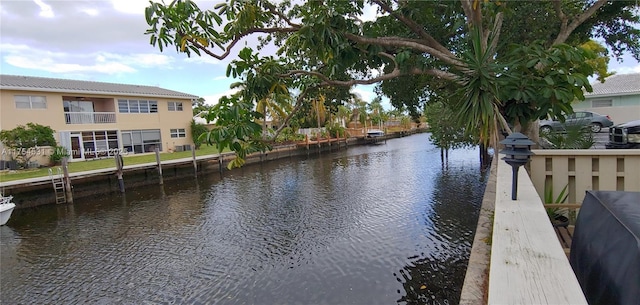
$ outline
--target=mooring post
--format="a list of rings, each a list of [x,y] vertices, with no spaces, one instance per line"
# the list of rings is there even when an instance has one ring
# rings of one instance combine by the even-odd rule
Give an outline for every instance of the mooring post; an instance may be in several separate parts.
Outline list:
[[[307,157],[309,154],[309,138],[308,134],[305,134],[305,140],[307,153]]]
[[[345,149],[348,149],[348,139],[347,132],[345,129],[344,134],[344,139],[345,145]]]
[[[167,196],[166,195],[165,188],[163,184],[161,184],[159,185],[161,196],[162,199],[166,199]]]
[[[222,173],[223,171],[223,157],[222,153],[219,153],[218,157],[219,165],[219,172]]]
[[[124,167],[122,155],[120,153],[116,153],[115,157],[116,169],[116,174],[118,179],[118,183],[119,189],[121,193],[125,193],[125,190],[123,176],[123,165]]]
[[[155,149],[155,153],[158,170],[159,178],[159,184],[162,185],[163,183],[162,165],[161,163],[159,149],[157,146]]]
[[[69,176],[68,165],[68,157],[63,157],[62,160],[62,165],[64,178],[66,201],[68,203],[73,203],[73,198],[71,181]]]
[[[194,169],[194,177],[198,178],[197,177],[197,165],[196,158],[195,145],[191,145],[192,156],[192,160]]]

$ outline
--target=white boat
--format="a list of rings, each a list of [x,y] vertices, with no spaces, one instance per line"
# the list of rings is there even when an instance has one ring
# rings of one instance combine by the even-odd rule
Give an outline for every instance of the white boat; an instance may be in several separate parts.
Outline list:
[[[384,132],[382,130],[376,129],[371,129],[367,131],[366,136],[368,138],[375,138],[384,136]]]
[[[6,197],[0,195],[0,225],[5,225],[8,221],[11,215],[14,208],[15,208],[15,204],[11,201],[13,197],[11,196]]]

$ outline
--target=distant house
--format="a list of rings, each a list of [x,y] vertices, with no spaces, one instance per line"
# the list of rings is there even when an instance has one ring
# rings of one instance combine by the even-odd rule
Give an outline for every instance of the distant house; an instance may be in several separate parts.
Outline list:
[[[199,98],[193,95],[152,86],[147,86],[26,76],[0,75],[0,129],[7,130],[31,122],[49,126],[56,131],[55,137],[59,145],[67,148],[71,153],[71,160],[82,160],[110,156],[118,152],[133,154],[154,152],[157,147],[163,152],[179,150],[191,144],[190,125],[192,118],[192,100]]]
[[[584,110],[591,111],[605,115],[609,115],[616,125],[617,124],[640,119],[640,73],[634,74],[624,74],[614,75],[606,78],[604,83],[597,82],[592,84],[593,92],[585,94],[585,100],[573,105],[574,110]]]
[[[208,122],[205,118],[205,116],[209,113],[205,111],[203,111],[193,116],[193,120],[194,120],[196,124],[204,125],[209,129],[210,129],[215,125],[215,121],[211,122]]]

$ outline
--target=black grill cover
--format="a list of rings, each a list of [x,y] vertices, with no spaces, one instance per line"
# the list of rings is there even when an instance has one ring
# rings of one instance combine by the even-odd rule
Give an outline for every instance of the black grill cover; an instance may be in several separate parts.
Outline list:
[[[585,295],[590,305],[603,304],[619,304],[623,305],[632,304],[640,305],[640,192],[604,191],[587,191],[577,219],[570,252],[570,262]]]

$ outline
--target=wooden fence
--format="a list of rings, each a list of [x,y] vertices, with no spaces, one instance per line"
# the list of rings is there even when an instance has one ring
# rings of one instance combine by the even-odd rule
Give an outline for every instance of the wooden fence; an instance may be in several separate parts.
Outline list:
[[[586,190],[636,191],[640,191],[640,150],[634,149],[599,150],[592,149],[588,150],[535,150],[529,168],[530,177],[541,199],[545,197],[545,191],[553,190],[553,198],[557,198],[558,194],[567,186],[568,196],[566,203],[582,203]]]

